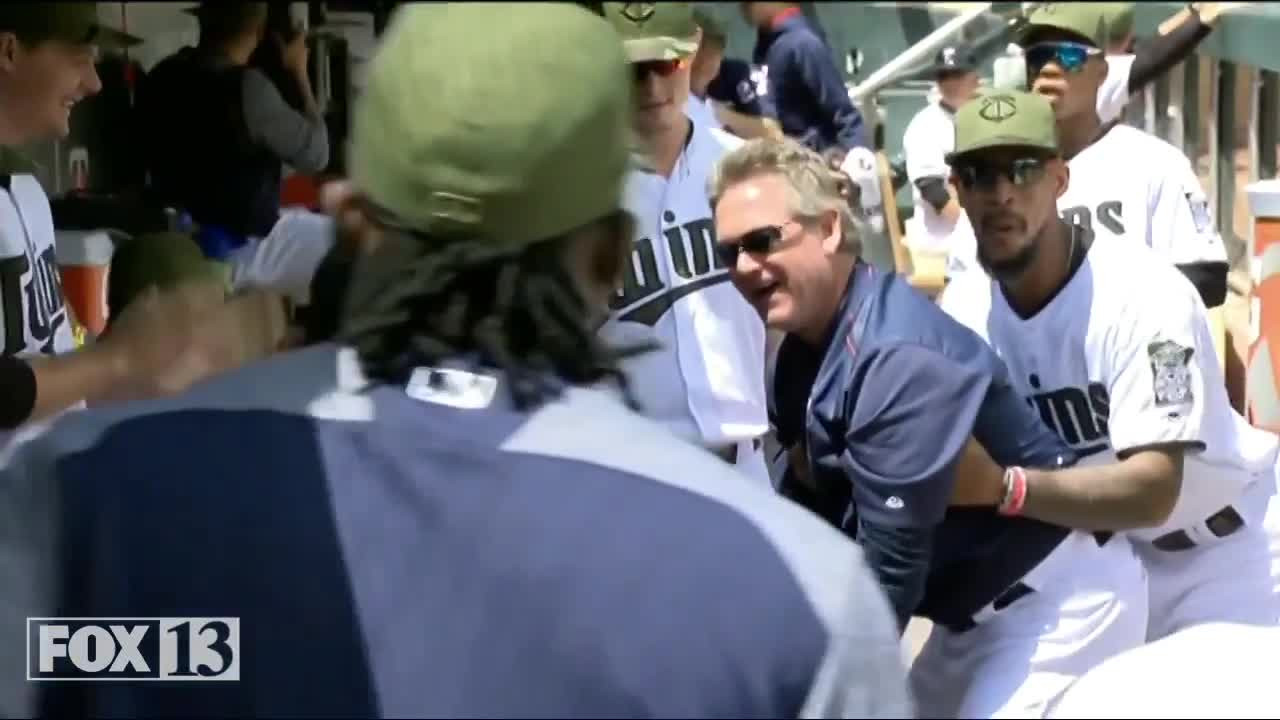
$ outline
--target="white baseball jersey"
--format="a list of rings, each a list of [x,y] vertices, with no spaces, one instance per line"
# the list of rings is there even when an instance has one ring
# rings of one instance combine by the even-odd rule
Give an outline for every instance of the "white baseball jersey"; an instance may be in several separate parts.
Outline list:
[[[1088,226],[1097,234],[1099,243],[1121,238],[1141,241],[1176,264],[1227,261],[1226,251],[1210,217],[1207,198],[1189,161],[1176,147],[1150,134],[1126,125],[1118,125],[1069,161],[1070,179],[1068,189],[1058,202],[1059,213],[1067,220]]]
[[[64,300],[54,244],[55,236],[48,199],[38,180],[30,174],[0,175],[0,316],[0,335],[4,354],[12,356],[54,355],[72,351],[75,346],[68,311]]]
[[[761,319],[736,290],[715,252],[714,224],[707,194],[708,177],[714,164],[740,140],[694,123],[692,135],[669,178],[653,172],[633,170],[626,179],[623,204],[637,222],[631,262],[620,290],[611,301],[611,316],[600,331],[603,337],[615,344],[656,339],[662,349],[629,360],[624,366],[642,410],[688,440],[709,446],[721,446],[761,437],[768,428],[764,382],[765,330]]]
[[[1108,123],[1120,117],[1130,98],[1129,82],[1135,56],[1131,54],[1106,56],[1107,75],[1099,87],[1096,98],[1096,113],[1103,124]]]
[[[1150,540],[1175,530],[1191,528],[1240,498],[1243,489],[1266,473],[1275,462],[1275,441],[1244,430],[1245,423],[1231,408],[1203,304],[1195,288],[1181,273],[1135,242],[1112,242],[1098,236],[1077,272],[1042,311],[1025,320],[1010,308],[999,286],[981,273],[968,273],[952,280],[940,302],[944,310],[987,340],[1008,365],[1013,382],[1054,431],[1084,458],[1082,464],[1114,463],[1122,452],[1159,444],[1181,444],[1187,447],[1181,495],[1171,516],[1163,526],[1132,532],[1139,539]]]
[[[711,98],[700,98],[690,92],[685,108],[685,113],[695,124],[708,128],[719,129],[723,127],[716,115]]]
[[[1145,718],[1280,718],[1280,693],[1275,689],[1276,668],[1280,666],[1280,628],[1224,623],[1205,623],[1109,658],[1078,679],[1046,716],[1076,720],[1114,718],[1138,720]]]
[[[907,239],[913,249],[931,252],[946,252],[950,255],[948,265],[949,273],[964,270],[966,252],[951,253],[956,248],[970,248],[973,244],[973,230],[963,210],[955,224],[943,218],[923,196],[915,184],[918,180],[928,177],[940,177],[949,182],[951,170],[944,157],[955,148],[954,114],[936,101],[926,106],[913,117],[904,134],[903,142],[908,178],[911,185],[914,208],[912,216],[906,223]]]
[[[329,216],[298,209],[290,209],[283,212],[266,237],[250,239],[246,245],[233,253],[228,260],[231,270],[232,290],[255,289],[276,292],[300,304],[309,303],[310,285],[316,271],[335,242],[334,223]]]

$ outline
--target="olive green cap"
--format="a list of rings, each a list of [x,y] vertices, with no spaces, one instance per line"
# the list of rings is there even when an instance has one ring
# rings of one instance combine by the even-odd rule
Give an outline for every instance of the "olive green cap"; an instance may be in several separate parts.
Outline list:
[[[1134,19],[1134,2],[1112,2],[1100,4],[1103,6],[1102,12],[1107,28],[1109,43],[1114,43],[1127,37],[1133,31]]]
[[[0,31],[28,32],[75,44],[90,44],[109,49],[125,48],[142,43],[141,39],[106,25],[99,20],[96,2],[60,2],[47,0],[43,2],[12,2],[0,3]]]
[[[1108,43],[1107,17],[1108,7],[1117,3],[1068,2],[1044,3],[1032,12],[1022,33],[1023,39],[1043,28],[1052,28],[1069,32],[1086,40],[1099,49],[1105,48]]]
[[[949,165],[963,155],[987,148],[1012,146],[1038,149],[1053,153],[1059,152],[1055,116],[1050,102],[1040,95],[1021,91],[999,91],[984,94],[962,105],[955,115],[955,149],[944,158]]]
[[[571,3],[464,3],[405,4],[396,12],[370,64],[365,87],[354,108],[349,166],[353,185],[397,224],[429,236],[471,239],[498,244],[514,252],[617,211],[626,164],[632,90],[618,37],[600,16]]]
[[[702,32],[702,37],[704,40],[713,39],[723,44],[727,39],[727,34],[722,25],[708,12],[704,9],[695,7],[693,11],[695,23]]]
[[[631,2],[627,3],[607,2],[603,4],[605,16],[621,37],[628,60],[633,63],[660,60],[673,60],[689,56],[696,52],[698,27],[691,4],[682,2]]]
[[[225,273],[220,263],[207,259],[199,246],[190,235],[174,232],[147,233],[120,242],[114,250],[108,275],[107,302],[113,313],[123,309],[148,288],[154,286],[162,290],[169,289],[183,283],[204,281],[225,283]]]

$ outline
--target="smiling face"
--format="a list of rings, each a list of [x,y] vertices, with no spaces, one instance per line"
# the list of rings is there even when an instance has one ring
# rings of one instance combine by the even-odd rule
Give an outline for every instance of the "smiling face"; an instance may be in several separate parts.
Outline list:
[[[734,285],[770,328],[805,335],[820,334],[829,323],[839,302],[844,271],[831,261],[841,250],[842,238],[840,222],[835,212],[813,220],[795,216],[789,204],[790,188],[783,175],[770,173],[751,176],[725,188],[714,209],[718,250],[724,260],[736,254],[728,266]]]
[[[96,71],[97,48],[87,44],[74,44],[54,39],[32,44],[24,43],[12,32],[0,32],[0,111],[7,134],[6,143],[20,143],[65,137],[69,132],[69,118],[71,110],[79,101],[100,91],[101,83]]]

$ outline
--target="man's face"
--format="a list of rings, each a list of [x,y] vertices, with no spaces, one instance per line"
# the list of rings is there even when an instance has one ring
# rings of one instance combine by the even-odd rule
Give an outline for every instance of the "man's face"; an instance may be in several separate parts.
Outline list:
[[[705,94],[709,85],[719,73],[725,50],[719,40],[705,38],[700,44],[698,50],[693,59],[690,77],[690,85],[691,91],[701,96]]]
[[[979,86],[979,78],[976,72],[965,70],[939,73],[937,80],[938,88],[944,100],[955,109],[976,96]]]
[[[958,201],[967,214],[977,239],[979,261],[990,274],[999,279],[1014,279],[1029,266],[1035,257],[1038,237],[1057,212],[1057,200],[1067,187],[1067,168],[1062,160],[1020,148],[1003,147],[977,151],[955,161],[952,180],[957,189]]]
[[[65,137],[69,132],[69,117],[71,110],[77,102],[100,91],[101,83],[96,71],[97,50],[93,45],[68,43],[57,40],[49,40],[33,46],[24,45],[11,33],[0,33],[0,112],[5,115],[5,123],[11,127],[15,142],[29,142]]]
[[[632,71],[635,102],[634,128],[641,137],[650,138],[670,130],[684,120],[684,109],[690,90],[690,57],[675,60],[666,60],[632,63],[630,67]]]
[[[806,332],[825,327],[838,302],[837,277],[830,258],[839,250],[841,241],[839,221],[836,215],[816,221],[797,219],[788,207],[788,182],[776,173],[756,176],[728,187],[721,196],[714,210],[718,252],[727,265],[734,285],[770,328],[790,332]],[[729,256],[737,254],[732,263]]]
[[[1044,29],[1029,38],[1025,53],[1028,77],[1033,91],[1047,97],[1059,119],[1075,117],[1095,112],[1097,92],[1106,75],[1107,67],[1103,53],[1083,39],[1070,33],[1053,29]]]

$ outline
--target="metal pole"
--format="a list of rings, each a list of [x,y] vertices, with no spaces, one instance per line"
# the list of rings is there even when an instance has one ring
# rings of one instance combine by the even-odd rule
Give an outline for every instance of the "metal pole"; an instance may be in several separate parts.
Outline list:
[[[980,17],[990,9],[992,2],[982,3],[950,20],[942,26],[889,62],[879,68],[851,91],[850,96],[856,102],[889,84],[902,72],[913,68],[933,55],[955,35]]]

